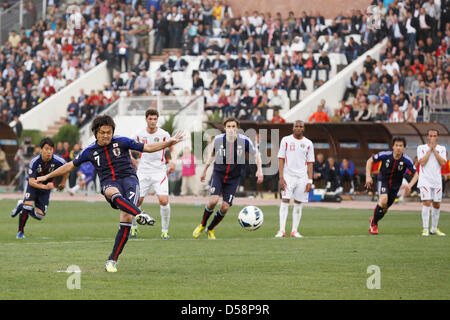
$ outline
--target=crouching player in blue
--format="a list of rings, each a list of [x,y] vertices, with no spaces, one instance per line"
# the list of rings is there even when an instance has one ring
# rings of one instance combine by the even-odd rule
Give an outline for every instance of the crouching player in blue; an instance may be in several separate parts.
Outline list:
[[[68,192],[72,197],[80,188],[84,187],[87,187],[91,182],[95,182],[95,169],[93,165],[89,162],[83,162],[80,166],[79,170],[77,171],[78,181],[76,185],[68,190]]]
[[[27,181],[25,186],[24,199],[19,201],[17,207],[12,210],[11,217],[16,217],[19,213],[19,223],[17,239],[21,239],[25,238],[24,231],[25,225],[29,217],[30,216],[37,220],[42,220],[45,216],[48,208],[51,190],[55,188],[54,182],[49,181],[42,183],[38,183],[36,179],[38,176],[42,176],[47,174],[66,164],[65,160],[57,155],[54,154],[54,143],[51,138],[48,137],[41,140],[40,144],[41,152],[32,159],[29,164]],[[65,174],[58,188],[60,190],[64,189],[68,174]]]
[[[120,223],[113,249],[106,263],[105,268],[107,272],[117,272],[116,263],[128,239],[132,224],[132,218],[136,217],[136,222],[142,225],[153,225],[155,220],[137,207],[137,202],[139,198],[139,182],[130,157],[130,150],[135,150],[141,152],[155,152],[173,145],[183,140],[183,132],[181,131],[167,141],[149,144],[144,144],[125,137],[113,136],[115,129],[115,123],[109,115],[95,117],[91,129],[97,140],[84,150],[72,161],[47,175],[39,177],[38,181],[43,182],[54,177],[66,174],[86,161],[92,163],[100,179],[102,193],[113,208],[120,210]]]
[[[414,174],[414,175],[408,185],[405,185],[405,190],[408,194],[418,179],[418,175],[413,162],[408,156],[403,154],[406,146],[406,140],[402,137],[395,137],[393,140],[393,144],[392,151],[386,151],[380,152],[367,160],[366,165],[366,188],[370,189],[373,182],[371,175],[372,164],[377,162],[382,161],[379,177],[379,191],[378,189],[379,198],[378,203],[374,211],[374,215],[370,219],[369,234],[378,234],[378,223],[384,216],[391,205],[393,204],[402,185],[403,178],[407,170]]]
[[[202,233],[205,229],[208,218],[212,215],[221,195],[223,200],[221,206],[208,227],[206,231],[208,239],[215,239],[214,229],[221,221],[231,206],[241,178],[244,174],[246,159],[246,155],[254,155],[257,168],[256,176],[258,185],[263,182],[263,177],[261,159],[259,152],[254,147],[251,141],[247,136],[237,133],[239,126],[238,120],[234,118],[229,118],[224,121],[224,126],[226,133],[215,136],[213,149],[206,164],[201,176],[201,181],[204,182],[207,170],[213,161],[215,162],[210,185],[210,192],[211,196],[209,201],[205,207],[201,223],[193,232],[193,238],[199,238]]]

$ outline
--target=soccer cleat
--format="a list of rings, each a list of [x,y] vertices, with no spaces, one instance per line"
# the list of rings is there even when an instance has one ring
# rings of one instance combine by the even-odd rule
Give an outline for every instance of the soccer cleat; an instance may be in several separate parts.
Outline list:
[[[161,234],[161,238],[162,240],[166,240],[170,239],[170,237],[168,233],[169,232],[162,232]]]
[[[446,234],[442,232],[437,228],[435,231],[430,231],[430,234],[435,235],[442,236],[446,236]]]
[[[197,226],[193,232],[193,237],[197,239],[197,237],[198,239],[204,230],[205,228],[206,227],[201,224],[198,226]]]
[[[429,230],[427,229],[423,229],[422,234],[422,236],[429,236]]]
[[[130,238],[133,239],[137,238],[137,234],[138,232],[137,227],[131,227]]]
[[[135,218],[137,223],[143,225],[148,225],[153,226],[155,222],[155,220],[150,216],[144,212],[139,213],[141,214],[136,215],[136,217]]]
[[[378,234],[378,227],[377,225],[373,223],[373,218],[372,216],[369,220],[370,224],[369,228],[369,232],[370,234],[374,234],[374,235]]]
[[[70,196],[74,196],[74,193],[70,187],[68,190],[67,188],[67,191]]]
[[[18,206],[23,203],[23,200],[18,200],[17,205],[12,211],[11,214],[11,218],[13,218],[18,215],[21,211],[22,210],[17,210]]]
[[[116,264],[117,262],[113,260],[108,260],[105,265],[105,270],[108,272],[117,272]]]
[[[277,231],[279,232],[274,236],[277,238],[285,237],[285,232],[280,230],[281,231]]]
[[[16,239],[24,239],[25,237],[24,232],[21,232],[19,231],[16,237]]]
[[[210,239],[215,240],[216,238],[214,234],[214,230],[207,230],[207,235],[209,240]]]
[[[290,236],[293,237],[297,238],[301,238],[303,237],[299,232],[295,231],[293,231]]]

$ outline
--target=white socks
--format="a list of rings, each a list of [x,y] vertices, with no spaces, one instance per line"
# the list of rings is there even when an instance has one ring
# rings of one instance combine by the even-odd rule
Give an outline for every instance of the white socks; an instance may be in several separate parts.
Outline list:
[[[280,217],[280,230],[284,232],[285,232],[286,226],[286,222],[288,215],[289,203],[281,202],[280,207],[279,213]]]
[[[298,231],[298,227],[301,219],[302,213],[302,208],[303,204],[301,202],[300,204],[294,203],[293,207],[293,211],[292,213],[293,219],[292,232],[296,232]]]
[[[298,204],[294,202],[292,215],[293,219],[292,228],[292,232],[297,232],[299,224],[301,219],[302,213],[302,208],[303,204],[301,203]],[[279,216],[280,214],[280,230],[284,232],[285,232],[286,226],[286,221],[288,216],[289,208],[289,203],[281,202],[280,207]]]
[[[431,210],[431,231],[433,232],[437,229],[440,215],[440,209],[441,208],[437,209],[431,206],[430,207],[422,206],[422,213],[423,229],[429,229],[430,212]]]
[[[431,207],[428,207],[423,205],[422,208],[422,215],[423,229],[429,230],[429,223],[430,211]]]
[[[72,192],[75,193],[80,189],[80,186],[77,184],[69,190]]]
[[[435,232],[438,226],[439,219],[440,213],[440,209],[441,208],[437,209],[433,207],[432,208],[431,227],[431,231],[434,232]]]
[[[170,204],[168,204],[165,206],[160,205],[161,224],[161,228],[162,232],[168,232],[169,225],[170,219]]]

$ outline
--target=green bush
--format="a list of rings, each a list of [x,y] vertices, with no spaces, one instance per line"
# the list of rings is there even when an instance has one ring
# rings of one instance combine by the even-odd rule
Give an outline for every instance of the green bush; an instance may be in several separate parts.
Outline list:
[[[176,114],[170,114],[168,119],[161,125],[161,128],[166,131],[172,136],[175,130],[175,122],[174,124]]]
[[[70,146],[72,146],[79,141],[79,130],[77,126],[69,125],[65,125],[60,128],[58,132],[53,138],[55,144],[59,142],[69,142]]]

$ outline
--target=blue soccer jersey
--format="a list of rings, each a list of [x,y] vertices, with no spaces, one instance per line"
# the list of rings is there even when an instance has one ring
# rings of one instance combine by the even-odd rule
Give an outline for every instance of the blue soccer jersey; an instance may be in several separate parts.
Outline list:
[[[52,172],[67,162],[61,157],[57,155],[53,154],[51,159],[49,161],[45,162],[42,158],[41,154],[34,156],[30,162],[28,170],[28,178],[32,177],[33,178],[37,178],[37,177],[46,175],[51,172]],[[50,181],[47,181],[42,184],[46,184]]]
[[[416,171],[413,161],[408,156],[404,154],[398,159],[394,159],[393,151],[384,151],[380,152],[372,157],[373,161],[376,162],[382,161],[379,177],[380,181],[385,183],[388,188],[393,189],[399,189],[402,183],[403,177],[408,169],[413,175]]]
[[[99,146],[96,141],[84,150],[73,160],[73,164],[78,167],[84,162],[88,161],[92,163],[99,177],[102,184],[106,181],[114,181],[132,176],[137,178],[135,169],[133,167],[129,151],[130,149],[142,152],[144,147],[144,144],[125,137],[114,136],[109,144],[105,146]]]
[[[215,156],[214,171],[224,175],[227,179],[242,176],[245,166],[248,162],[246,159],[246,153],[254,156],[257,152],[251,141],[246,135],[238,134],[234,142],[227,141],[226,134],[217,135],[214,141],[214,148]]]

